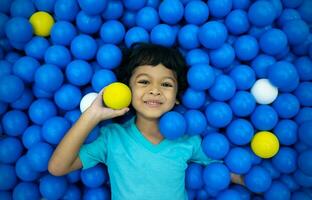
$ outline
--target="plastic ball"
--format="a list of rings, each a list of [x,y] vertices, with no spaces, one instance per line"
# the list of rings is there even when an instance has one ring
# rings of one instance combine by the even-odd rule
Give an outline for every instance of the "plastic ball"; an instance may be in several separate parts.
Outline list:
[[[16,174],[13,166],[11,165],[4,164],[0,163],[0,190],[8,190],[13,189],[16,184],[18,180],[16,176]]]
[[[140,9],[143,8],[147,1],[148,0],[123,0],[123,3],[125,7],[126,8],[132,11],[135,11]]]
[[[230,12],[227,16],[225,20],[225,23],[228,30],[231,34],[238,35],[242,34],[248,31],[248,30],[250,26],[247,13],[243,10],[238,9]]]
[[[213,84],[209,89],[209,93],[215,100],[220,101],[225,101],[230,99],[235,94],[236,88],[235,82],[233,80],[230,76],[226,75],[220,75],[218,76],[217,76]]]
[[[56,2],[55,0],[54,10],[54,14],[57,21],[62,21],[62,20],[66,21],[70,21],[70,22],[75,20],[76,16],[80,9],[78,3],[78,1],[74,0],[57,0]]]
[[[299,188],[298,182],[297,184],[296,181],[295,181],[293,176],[285,174],[284,176],[283,174],[280,178],[280,181],[285,184],[290,191],[293,192]]]
[[[27,116],[24,112],[17,110],[10,110],[10,111],[4,114],[2,118],[2,123],[4,131],[4,133],[5,133],[10,136],[18,136],[22,134],[27,127],[29,123],[28,117]]]
[[[293,172],[296,170],[297,166],[297,156],[298,158],[297,152],[293,149],[289,147],[281,147],[278,152],[272,159],[272,163],[275,168],[281,172],[284,173],[288,174]]]
[[[132,11],[126,10],[123,15],[121,19],[121,22],[126,26],[124,27],[130,28],[135,26],[136,24],[136,12]]]
[[[72,184],[70,185],[69,185],[63,197],[65,199],[81,199],[81,192],[79,188],[77,188],[79,187],[73,184]]]
[[[221,1],[215,0],[210,0],[209,2],[208,0],[208,5],[210,13],[210,15],[217,18],[221,18],[224,17],[231,11],[232,7],[232,1],[230,0],[225,0]]]
[[[55,116],[57,117],[52,117],[45,122],[42,127],[42,136],[45,141],[53,145],[55,145],[59,143],[63,137],[70,127],[70,123],[64,118],[60,117]]]
[[[127,32],[125,36],[125,41],[126,45],[128,48],[131,47],[132,44],[140,42],[148,43],[149,41],[149,34],[144,28],[138,27],[131,27]]]
[[[303,123],[303,122],[312,120],[312,108],[308,107],[302,107],[299,111],[295,118],[295,122],[299,124]]]
[[[15,169],[17,177],[23,181],[33,181],[37,179],[40,175],[40,173],[36,171],[34,171],[30,165],[30,161],[26,158],[25,154],[24,156],[20,157],[17,161],[15,165]]]
[[[309,200],[310,198],[310,196],[306,193],[302,191],[296,191],[298,192],[294,192],[291,197],[292,197],[293,200]]]
[[[287,43],[287,38],[285,33],[279,29],[271,28],[273,29],[270,29],[263,34],[261,35],[259,43],[262,51],[269,55],[275,55],[280,53],[286,48],[288,41]]]
[[[46,50],[49,46],[49,44],[48,40],[42,37],[37,36],[35,37],[34,37],[26,44],[24,49],[27,56],[30,56],[38,60],[38,61],[43,59],[44,55],[44,54]]]
[[[218,194],[216,198],[219,200],[240,200],[242,199],[239,192],[233,189],[226,189],[219,193]]]
[[[250,115],[252,113],[256,106],[256,102],[254,96],[248,92],[244,91],[237,91],[234,96],[230,99],[229,104],[233,112],[236,116],[243,117]]]
[[[248,172],[252,165],[252,158],[249,152],[243,148],[239,147],[234,147],[236,148],[232,148],[228,153],[225,158],[225,163],[228,167],[231,172],[238,174],[244,174]]]
[[[303,20],[308,21],[306,22],[310,23],[312,22],[311,11],[310,13],[310,8],[312,4],[311,1],[307,0],[303,0],[302,4],[297,8]]]
[[[111,70],[102,69],[97,71],[93,74],[93,75],[91,83],[93,88],[95,92],[100,92],[101,90],[101,89],[110,84],[117,81],[117,79],[115,75]]]
[[[247,188],[253,192],[263,192],[267,190],[270,186],[272,181],[270,175],[267,170],[259,166],[255,166],[251,168],[251,169],[244,177],[244,182]]]
[[[220,22],[216,21],[209,21],[201,26],[198,33],[198,38],[201,44],[205,47],[209,49],[214,49],[218,48],[222,46],[226,40],[228,36],[228,33],[226,28],[224,24]]]
[[[81,180],[84,185],[90,188],[96,188],[100,186],[107,181],[108,177],[107,173],[104,168],[100,165],[97,165],[93,167],[86,170],[81,171]]]
[[[312,163],[310,157],[311,159],[312,154],[312,150],[307,150],[305,151],[304,151],[299,154],[298,161],[298,166],[301,171],[308,176],[312,176],[311,170],[312,168]]]
[[[223,135],[219,133],[215,132],[214,133],[210,133],[205,136],[202,142],[202,148],[205,154],[209,157],[213,159],[221,159],[225,157],[225,156],[228,152],[230,147],[227,138]]]
[[[83,195],[83,199],[88,200],[98,199],[105,200],[109,200],[110,198],[110,194],[107,188],[105,187],[100,187],[98,188],[90,188],[85,191]]]
[[[13,191],[13,199],[19,200],[26,199],[40,199],[40,194],[39,189],[37,185],[38,184],[27,182],[19,182],[21,183],[17,184]]]
[[[185,116],[187,126],[186,133],[189,135],[198,135],[204,131],[206,129],[207,123],[205,115],[201,112],[197,110],[189,110],[184,113],[184,118]]]
[[[255,72],[249,66],[245,65],[238,65],[233,68],[232,68],[230,72],[230,76],[235,82],[237,89],[241,90],[245,90],[249,89],[254,85],[256,77],[255,76]]]
[[[290,191],[289,190],[286,185],[279,181],[273,181],[269,189],[265,192],[264,197],[267,199],[272,199],[279,200],[290,199],[291,195]]]
[[[55,104],[60,108],[64,110],[71,110],[75,108],[79,105],[81,98],[81,92],[78,87],[75,86],[70,84],[65,84],[55,92],[54,97]]]
[[[34,75],[37,69],[39,68],[40,64],[37,60],[33,58],[28,56],[23,56],[25,57],[22,57],[15,62],[13,66],[13,74],[17,75],[20,78],[27,83],[30,83],[34,81]]]
[[[13,17],[7,21],[5,28],[5,32],[7,37],[10,41],[21,43],[25,43],[29,41],[32,37],[33,33],[33,29],[31,24],[29,23],[27,19],[20,17]]]
[[[50,36],[52,41],[54,44],[63,45],[69,45],[73,39],[77,34],[77,31],[75,27],[72,23],[65,21],[57,21],[53,26],[51,30]]]
[[[286,92],[290,92],[294,90],[298,86],[299,82],[299,76],[295,67],[292,63],[284,61],[279,61],[268,67],[267,75],[269,80],[274,86],[278,87],[280,91]]]
[[[191,87],[192,88],[199,91],[205,90],[211,87],[213,84],[215,80],[215,77],[213,68],[206,64],[198,64],[196,65],[195,65],[190,68],[189,69],[187,73],[187,80],[189,84]]]
[[[260,54],[251,62],[251,66],[254,70],[258,78],[266,78],[267,76],[267,69],[268,67],[276,62],[275,58],[271,56],[264,54]]]
[[[249,7],[248,12],[248,17],[251,23],[256,26],[261,27],[272,24],[276,17],[276,14],[273,5],[270,1],[256,1]]]
[[[81,113],[85,111],[92,103],[95,99],[97,97],[98,93],[92,92],[90,93],[89,93],[84,96],[83,97],[80,102],[80,109]]]
[[[111,44],[104,44],[106,45],[102,45],[99,49],[96,56],[97,61],[100,66],[106,69],[113,69],[119,66],[122,60],[122,53],[118,46]]]
[[[278,152],[279,148],[279,143],[278,139],[273,133],[266,131],[261,131],[257,133],[256,133],[252,139],[251,143],[251,147],[254,153],[258,156],[262,158],[270,158],[272,157]]]
[[[55,1],[38,0],[37,0],[33,2],[35,6],[37,9],[38,10],[45,11],[51,13],[52,13],[54,9]]]
[[[78,0],[78,1],[80,8],[88,14],[91,15],[97,15],[102,13],[106,8],[108,1],[106,0]]]
[[[289,93],[283,93],[282,95],[281,93],[273,103],[273,107],[277,112],[280,118],[291,118],[293,117],[299,112],[300,106],[298,99],[293,95]]]
[[[301,57],[296,60],[295,60],[294,64],[296,68],[300,78],[300,80],[305,81],[311,81],[312,79],[312,62],[311,58],[307,57],[308,56],[304,56],[302,57]]]
[[[80,30],[82,33],[91,34],[98,32],[102,24],[102,20],[100,16],[98,15],[89,15],[85,12],[84,11],[80,11],[77,16],[76,19],[76,23],[78,30]]]
[[[47,119],[56,115],[57,111],[56,107],[54,103],[47,99],[36,99],[31,105],[28,111],[28,114],[32,122],[33,122],[40,125],[44,123]]]
[[[244,61],[248,61],[251,60],[257,56],[259,50],[259,46],[257,40],[252,36],[248,35],[244,35],[239,37],[238,37],[234,44],[235,53],[237,58],[240,60]]]
[[[54,24],[54,20],[52,16],[48,13],[43,11],[38,11],[31,15],[29,21],[31,24],[33,28],[34,32],[35,35],[45,37],[50,35],[50,33],[51,29]]]
[[[53,92],[57,90],[62,84],[64,79],[64,77],[63,73],[60,68],[54,65],[50,64],[44,64],[36,71],[35,76],[35,84],[40,88],[45,91],[49,92]]]
[[[305,144],[311,147],[312,145],[312,121],[305,121],[307,122],[303,122],[299,127],[298,132],[299,139]]]
[[[226,134],[231,143],[238,145],[244,145],[249,143],[253,137],[254,131],[254,129],[250,122],[244,119],[235,119],[237,120],[233,120],[228,126],[226,130]]]
[[[157,44],[169,47],[173,45],[174,44],[176,39],[176,35],[172,27],[166,24],[158,24],[152,29],[150,35],[151,41],[153,44]]]
[[[186,63],[190,66],[198,64],[208,64],[209,66],[209,57],[207,52],[201,49],[193,49],[189,51],[188,52],[185,57],[186,59]]]
[[[109,20],[114,19],[119,19],[123,14],[124,9],[122,1],[108,1],[107,4],[106,8],[102,14],[103,19]]]
[[[204,184],[203,179],[203,167],[199,164],[195,163],[191,163],[186,170],[185,180],[186,188],[195,190],[198,189],[202,188]]]
[[[160,21],[158,13],[156,9],[152,7],[145,7],[140,10],[139,11],[136,16],[136,25],[143,28],[148,31],[151,31],[153,28],[155,26],[160,23],[158,22]]]
[[[62,197],[65,193],[66,190],[68,186],[68,184],[65,177],[61,176],[57,177],[49,174],[44,176],[43,176],[39,184],[40,192],[43,197],[47,199],[58,199]]]
[[[228,187],[230,183],[230,173],[227,167],[224,165],[220,163],[211,163],[205,167],[203,176],[205,184],[212,188],[216,190],[220,190],[224,189]]]
[[[66,70],[66,75],[67,79],[70,83],[75,85],[78,86],[82,86],[88,84],[92,78],[93,72],[91,65],[87,62],[83,60],[74,60],[67,65]]]
[[[182,97],[182,102],[185,107],[192,109],[198,109],[202,106],[204,105],[206,99],[206,95],[204,91],[198,91],[191,88],[187,88]]]
[[[34,171],[42,172],[47,170],[48,168],[48,163],[53,152],[53,148],[52,146],[48,144],[43,142],[36,143],[38,144],[32,146],[28,151],[26,155],[27,160],[28,158],[29,164]]]
[[[190,24],[200,25],[206,21],[208,19],[209,15],[209,9],[207,4],[203,2],[199,1],[191,1],[186,4],[184,12],[184,17],[187,23]]]
[[[278,169],[277,169],[273,166],[272,162],[271,162],[268,160],[263,160],[260,166],[264,168],[264,169],[268,171],[272,179],[273,179],[277,178],[281,176],[281,174]]]
[[[34,92],[35,97],[40,98],[49,98],[53,96],[53,93],[52,92],[48,92],[38,87],[37,84],[34,84],[32,88],[33,94]]]
[[[10,12],[11,16],[14,17],[20,17],[27,18],[31,16],[35,11],[35,7],[32,1],[28,0],[16,0],[11,3]]]
[[[311,187],[312,185],[312,176],[309,176],[304,173],[300,170],[296,170],[294,174],[293,175],[293,176],[295,180],[300,186],[305,187]]]
[[[8,103],[11,103],[19,99],[22,95],[25,87],[23,82],[19,77],[12,75],[4,75],[6,76],[2,76],[0,82],[0,101]]]
[[[280,144],[285,145],[291,145],[295,144],[298,138],[297,134],[298,128],[298,126],[294,121],[286,119],[287,120],[280,120],[275,127],[274,130],[275,135],[277,136],[280,143]]]
[[[182,48],[187,49],[193,49],[198,47],[199,46],[199,42],[197,36],[197,35],[199,28],[198,26],[191,24],[187,24],[180,29],[178,33],[178,38],[179,44],[180,44]]]
[[[44,55],[44,59],[46,64],[52,64],[57,66],[61,68],[64,68],[70,63],[71,59],[71,55],[68,49],[65,47],[61,45],[52,45],[46,49],[46,51]]]
[[[33,125],[28,127],[27,128],[24,132],[22,138],[22,140],[24,147],[28,149],[35,144],[44,140],[42,139],[41,134],[41,127],[37,125]]]
[[[210,51],[210,57],[212,66],[217,67],[215,68],[223,69],[229,67],[233,62],[235,58],[235,54],[234,50],[232,46],[226,43],[220,47],[216,49]]]
[[[267,79],[258,79],[254,84],[251,89],[251,93],[254,97],[257,103],[260,104],[270,104],[277,98],[278,94],[278,89]],[[263,92],[264,91],[266,92]]]
[[[184,10],[183,4],[178,0],[165,0],[161,2],[159,6],[159,16],[161,20],[169,24],[175,24],[177,23],[183,18]]]
[[[118,44],[123,40],[125,33],[125,29],[122,23],[116,20],[110,20],[103,23],[100,30],[100,34],[101,38],[105,44]]]
[[[94,39],[90,36],[85,34],[81,34],[77,36],[72,40],[70,48],[71,52],[76,58],[85,60],[89,60],[95,57],[97,50],[97,45],[95,39]]]
[[[12,64],[9,62],[5,60],[1,60],[0,63],[1,69],[0,73],[0,77],[7,75],[10,75],[12,72]]]
[[[0,140],[0,162],[6,164],[15,163],[21,155],[23,150],[23,147],[21,141],[13,137],[7,137]]]
[[[215,101],[217,102],[213,102],[208,105],[205,111],[206,117],[210,125],[211,125],[218,128],[225,127],[231,122],[233,115],[232,111],[229,105],[224,102],[219,102]]]
[[[292,20],[286,21],[282,29],[285,34],[286,34],[289,44],[293,45],[297,45],[302,43],[307,39],[309,32],[309,28],[305,21],[299,19],[297,20]]]
[[[103,94],[103,100],[106,106],[113,109],[119,110],[129,106],[131,102],[131,92],[130,88],[126,85],[120,82],[114,82],[116,83],[109,84],[109,85],[105,87]]]
[[[312,83],[310,82],[301,82],[297,88],[296,89],[294,93],[298,99],[300,103],[301,106],[312,106]]]
[[[184,135],[186,131],[186,121],[184,117],[179,113],[174,111],[170,111],[161,116],[161,117],[159,121],[159,128],[160,132],[165,138],[170,140],[174,140]]]

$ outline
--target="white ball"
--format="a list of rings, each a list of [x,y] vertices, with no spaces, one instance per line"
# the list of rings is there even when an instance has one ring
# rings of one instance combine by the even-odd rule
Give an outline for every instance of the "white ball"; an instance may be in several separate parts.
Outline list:
[[[251,93],[255,98],[257,103],[260,104],[270,104],[276,99],[278,95],[278,91],[277,87],[273,86],[268,79],[258,79],[254,84],[251,89]]]
[[[83,113],[92,103],[95,99],[97,97],[98,93],[92,92],[90,93],[89,93],[84,96],[83,97],[80,102],[80,111]]]

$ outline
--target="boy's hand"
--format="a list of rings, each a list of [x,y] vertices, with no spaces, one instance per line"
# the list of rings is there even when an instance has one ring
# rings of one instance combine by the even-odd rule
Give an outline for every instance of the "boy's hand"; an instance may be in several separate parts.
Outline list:
[[[98,94],[98,95],[91,105],[90,106],[86,111],[89,112],[91,112],[93,116],[97,118],[97,120],[101,121],[124,115],[125,113],[129,111],[129,108],[127,107],[119,110],[115,110],[104,106],[103,97],[103,93],[105,89],[104,87]]]

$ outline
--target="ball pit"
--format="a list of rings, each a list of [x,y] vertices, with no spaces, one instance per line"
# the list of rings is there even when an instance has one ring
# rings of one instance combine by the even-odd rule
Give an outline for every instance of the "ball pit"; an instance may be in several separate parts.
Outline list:
[[[224,160],[224,162],[203,166],[193,163],[186,169],[186,188],[190,199],[312,199],[312,173],[311,154],[312,142],[312,17],[310,0],[211,0],[207,1],[183,0],[57,0],[53,1],[35,0],[0,0],[0,193],[0,199],[80,199],[110,199],[109,184],[106,166],[97,166],[88,171],[78,170],[62,177],[54,177],[47,172],[48,162],[54,149],[66,132],[102,89],[117,80],[113,70],[121,65],[123,47],[129,47],[136,42],[147,42],[169,46],[178,46],[184,56],[188,66],[187,80],[189,85],[181,96],[181,101],[174,111],[164,114],[160,121],[160,130],[167,139],[175,139],[185,134],[200,135],[203,139],[202,146],[204,153],[214,159]],[[230,184],[230,173],[242,174],[246,187]],[[100,126],[96,126],[84,143],[91,143],[98,135]],[[269,132],[270,136],[257,137],[264,132]],[[271,143],[271,148],[265,150],[264,146]]]

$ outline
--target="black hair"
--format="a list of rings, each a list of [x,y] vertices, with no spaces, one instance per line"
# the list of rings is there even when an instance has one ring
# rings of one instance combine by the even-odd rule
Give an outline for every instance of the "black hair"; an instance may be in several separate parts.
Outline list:
[[[148,65],[155,66],[159,64],[163,64],[167,68],[173,71],[177,77],[178,85],[178,90],[177,97],[179,98],[184,90],[186,89],[187,85],[186,76],[187,68],[186,63],[184,58],[178,49],[171,47],[171,48],[155,44],[143,43],[135,43],[129,48],[123,49],[123,59],[121,65],[115,70],[117,77],[118,81],[122,82],[129,85],[130,77],[132,76],[133,72],[136,67],[144,65]]]

